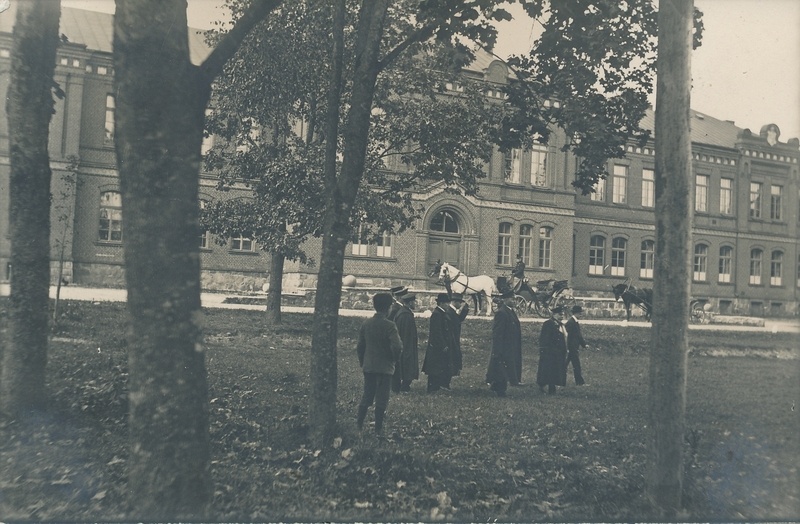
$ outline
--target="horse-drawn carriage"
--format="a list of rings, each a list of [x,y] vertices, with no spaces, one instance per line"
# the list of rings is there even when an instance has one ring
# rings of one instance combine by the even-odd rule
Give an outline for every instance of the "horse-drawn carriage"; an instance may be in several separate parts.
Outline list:
[[[486,316],[497,306],[491,299],[493,295],[511,288],[508,277],[498,276],[496,283],[489,275],[468,276],[449,263],[439,261],[428,276],[438,276],[438,283],[447,287],[448,291],[474,297],[476,314],[482,312],[485,301]],[[576,302],[566,280],[560,280],[550,279],[537,281],[536,286],[530,286],[528,279],[524,279],[519,286],[514,286],[515,302],[514,307],[518,314],[535,313],[544,318],[550,317],[552,309],[558,306],[572,306]]]
[[[626,312],[626,320],[630,320],[632,305],[637,305],[643,310],[646,320],[650,321],[653,304],[653,294],[651,288],[637,288],[631,284],[631,280],[629,277],[625,282],[612,286],[613,291],[615,296],[615,300],[623,302]],[[710,303],[705,299],[691,299],[689,306],[690,314],[689,320],[693,323],[709,323],[713,316]]]
[[[497,287],[501,291],[512,289],[515,295],[515,309],[518,315],[529,313],[534,313],[543,318],[551,316],[552,309],[561,306],[571,307],[576,303],[568,284],[568,280],[561,280],[549,279],[537,281],[535,286],[531,286],[527,278],[523,279],[519,285],[511,286],[507,277],[501,275],[497,280]]]

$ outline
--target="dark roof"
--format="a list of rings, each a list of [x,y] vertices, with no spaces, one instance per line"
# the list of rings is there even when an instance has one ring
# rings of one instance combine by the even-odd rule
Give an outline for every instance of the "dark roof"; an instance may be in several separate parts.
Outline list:
[[[84,45],[91,50],[108,53],[112,53],[113,29],[113,14],[104,13],[67,7],[62,7],[59,33],[65,35],[70,43]],[[193,64],[199,64],[207,57],[211,50],[205,43],[202,30],[189,28],[189,42],[190,58]],[[11,33],[16,15],[15,2],[11,2],[11,8],[0,14],[0,32]]]
[[[691,118],[690,124],[691,128],[691,140],[693,144],[702,144],[732,149],[736,149],[737,135],[744,130],[736,126],[731,121],[720,120],[700,112],[694,110],[690,110]],[[650,130],[653,135],[655,130],[655,110],[648,109],[645,116],[640,124],[643,129]]]

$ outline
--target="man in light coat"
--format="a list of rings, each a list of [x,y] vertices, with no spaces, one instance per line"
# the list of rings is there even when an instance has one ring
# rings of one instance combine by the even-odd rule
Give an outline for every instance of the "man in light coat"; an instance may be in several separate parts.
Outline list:
[[[369,407],[375,402],[375,432],[380,436],[383,432],[383,425],[385,413],[388,406],[392,376],[395,369],[395,364],[400,356],[402,348],[402,343],[396,325],[386,317],[393,300],[392,296],[387,293],[377,293],[373,298],[373,305],[376,312],[374,316],[363,323],[360,330],[357,348],[357,353],[364,376],[364,389],[357,413],[357,424],[359,429],[363,429],[363,424]]]

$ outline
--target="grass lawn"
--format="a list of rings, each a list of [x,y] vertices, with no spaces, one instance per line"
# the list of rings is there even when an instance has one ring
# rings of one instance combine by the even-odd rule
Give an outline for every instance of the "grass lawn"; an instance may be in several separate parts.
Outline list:
[[[318,450],[308,447],[306,422],[311,315],[284,314],[284,325],[273,330],[264,325],[262,312],[206,309],[205,326],[211,401],[212,471],[215,492],[210,520],[411,521],[625,521],[649,519],[643,493],[646,460],[649,328],[584,325],[584,336],[595,349],[581,354],[588,387],[576,387],[570,373],[567,387],[550,397],[534,387],[510,388],[508,398],[493,397],[484,382],[491,322],[468,319],[463,328],[464,370],[449,393],[425,394],[424,374],[408,394],[391,396],[384,441],[356,430],[354,416],[363,381],[355,353],[355,337],[362,318],[340,318],[339,332],[338,434],[334,449]],[[60,324],[52,335],[48,368],[52,408],[32,421],[0,421],[0,518],[11,520],[136,520],[136,510],[126,507],[126,352],[124,304],[64,302]],[[685,520],[797,520],[800,516],[800,424],[796,405],[800,395],[797,334],[691,331],[688,386],[685,500]],[[523,381],[535,380],[538,324],[523,323]],[[428,320],[418,319],[422,360]],[[0,299],[0,313],[8,307],[7,299]]]

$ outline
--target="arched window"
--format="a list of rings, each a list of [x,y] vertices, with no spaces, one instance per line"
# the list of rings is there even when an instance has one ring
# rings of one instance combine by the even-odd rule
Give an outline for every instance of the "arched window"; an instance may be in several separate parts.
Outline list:
[[[523,262],[528,266],[530,266],[532,262],[533,229],[533,226],[528,224],[522,224],[519,229],[519,248],[518,252],[522,257]]]
[[[552,268],[552,250],[553,228],[549,227],[540,227],[539,232],[539,252],[538,265],[542,268]]]
[[[729,246],[721,246],[719,252],[719,267],[718,282],[723,283],[730,283],[732,275],[733,253],[733,248]]]
[[[620,237],[612,239],[611,264],[611,276],[625,276],[625,257],[627,246],[627,239]]]
[[[641,244],[640,274],[640,278],[652,279],[653,275],[655,252],[655,245],[653,240],[644,240]]]
[[[431,221],[430,230],[445,233],[459,233],[459,224],[455,215],[451,212],[446,210],[442,210],[435,215]]]
[[[770,286],[782,286],[782,274],[783,252],[779,251],[773,251],[771,255],[770,276]]]
[[[123,237],[122,228],[122,212],[121,193],[114,191],[106,191],[101,193],[100,198],[99,233],[98,237],[100,241],[109,242],[122,242]]]
[[[605,242],[605,238],[599,235],[595,235],[590,238],[589,263],[589,274],[594,275],[602,275],[604,270]]]
[[[754,285],[760,285],[761,282],[763,251],[761,249],[755,248],[750,251],[750,263],[749,284]]]
[[[503,222],[499,224],[498,235],[497,264],[502,265],[511,265],[511,232],[512,224]]]
[[[704,244],[696,244],[694,249],[693,268],[693,281],[704,282],[707,278],[707,270],[708,246]]]

